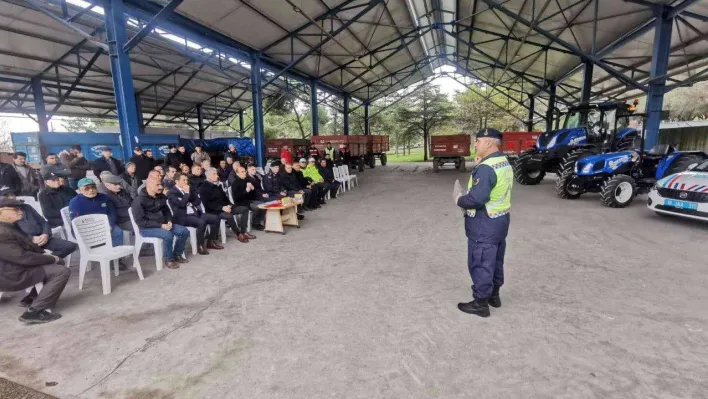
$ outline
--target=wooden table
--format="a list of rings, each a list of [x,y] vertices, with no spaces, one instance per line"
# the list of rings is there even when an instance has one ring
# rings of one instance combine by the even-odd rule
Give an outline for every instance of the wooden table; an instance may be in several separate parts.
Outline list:
[[[266,232],[278,232],[285,235],[284,225],[291,226],[300,227],[297,215],[297,206],[303,203],[301,202],[293,201],[290,205],[285,206],[281,205],[275,206],[259,205],[260,209],[266,210],[265,229]]]

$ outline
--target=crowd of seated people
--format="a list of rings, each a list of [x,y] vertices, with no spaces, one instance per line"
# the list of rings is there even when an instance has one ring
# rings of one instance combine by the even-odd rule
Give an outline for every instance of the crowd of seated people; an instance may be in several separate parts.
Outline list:
[[[56,320],[62,316],[52,311],[71,274],[63,259],[77,250],[77,244],[52,234],[52,229],[65,226],[61,210],[68,212],[69,221],[84,215],[101,214],[107,217],[113,246],[123,245],[124,231],[162,239],[163,260],[168,269],[177,269],[188,261],[184,253],[190,234],[187,226],[196,229],[197,254],[207,256],[211,251],[225,249],[219,242],[220,228],[222,221],[239,242],[248,243],[257,237],[248,230],[249,222],[254,230],[264,230],[266,213],[260,206],[264,203],[286,197],[302,196],[304,202],[299,207],[298,218],[305,218],[302,212],[317,209],[324,205],[327,192],[336,199],[340,184],[334,177],[328,150],[319,161],[312,157],[292,164],[292,152],[283,158],[286,162],[274,161],[264,177],[253,163],[243,164],[233,145],[214,168],[208,155],[199,148],[191,157],[182,146],[172,146],[163,166],[155,164],[149,152],[136,147],[131,161],[125,164],[113,157],[111,149],[106,147],[91,168],[81,152],[79,145],[60,153],[61,164],[56,154],[47,154],[46,163],[39,172],[26,164],[26,154],[18,152],[14,156],[12,165],[0,164],[0,292],[32,289],[19,303],[28,309],[19,318],[28,325]],[[36,197],[41,213],[17,198],[20,194]],[[124,259],[119,259],[120,270],[127,268]],[[88,169],[93,171],[95,178],[85,177]],[[40,292],[33,288],[38,283],[44,283]]]

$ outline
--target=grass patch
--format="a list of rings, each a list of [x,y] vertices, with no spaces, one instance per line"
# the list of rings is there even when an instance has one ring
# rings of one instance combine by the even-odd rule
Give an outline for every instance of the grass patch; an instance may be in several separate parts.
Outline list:
[[[409,156],[406,150],[406,155],[402,155],[402,151],[399,151],[399,155],[397,157],[394,151],[387,151],[387,161],[396,163],[415,162],[423,162],[423,148],[412,148]],[[471,161],[474,159],[474,155],[469,156],[465,158]],[[429,156],[429,161],[433,158]]]

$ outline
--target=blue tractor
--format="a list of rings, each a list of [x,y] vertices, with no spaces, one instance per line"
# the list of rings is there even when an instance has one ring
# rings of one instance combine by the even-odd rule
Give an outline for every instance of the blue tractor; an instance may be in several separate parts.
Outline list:
[[[561,176],[564,170],[572,170],[577,160],[583,157],[610,151],[621,151],[629,148],[634,140],[639,134],[636,128],[629,127],[629,118],[637,106],[620,102],[607,102],[596,104],[585,104],[570,109],[566,116],[563,128],[543,133],[539,137],[535,148],[520,155],[512,164],[516,181],[523,185],[536,185],[542,181],[546,173],[555,173]]]
[[[586,192],[600,193],[602,205],[614,208],[622,208],[628,206],[637,195],[648,193],[658,180],[664,177],[687,170],[703,162],[708,159],[708,154],[699,151],[681,152],[667,144],[657,144],[648,151],[644,152],[644,130],[641,135],[635,139],[630,149],[621,151],[588,156],[578,160],[573,169],[564,171],[556,183],[556,193],[560,198],[569,199],[576,199]]]

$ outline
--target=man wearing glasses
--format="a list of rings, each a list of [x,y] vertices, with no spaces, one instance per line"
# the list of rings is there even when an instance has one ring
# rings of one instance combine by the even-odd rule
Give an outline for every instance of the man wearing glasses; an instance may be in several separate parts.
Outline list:
[[[123,231],[117,223],[117,215],[115,207],[109,197],[104,194],[98,193],[96,185],[94,181],[88,178],[81,178],[78,183],[79,194],[69,202],[69,213],[72,220],[80,216],[92,214],[102,214],[107,215],[111,231],[112,245],[115,247],[123,244]],[[125,264],[122,258],[120,261],[121,270],[125,268]]]

